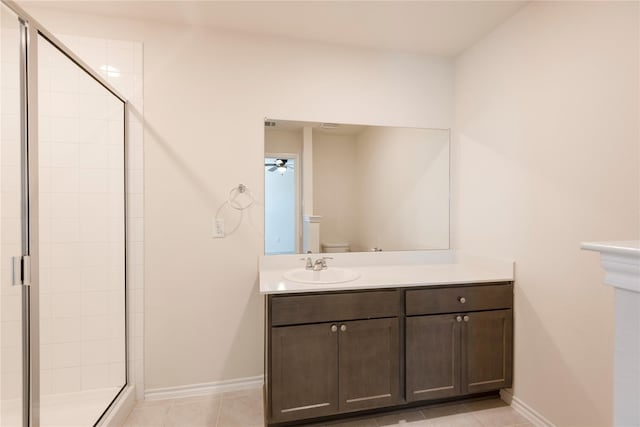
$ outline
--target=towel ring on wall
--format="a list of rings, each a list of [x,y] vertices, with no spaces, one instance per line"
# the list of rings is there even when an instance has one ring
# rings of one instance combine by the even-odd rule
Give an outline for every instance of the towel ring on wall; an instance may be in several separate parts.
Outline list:
[[[235,187],[230,190],[228,202],[231,207],[238,210],[244,210],[252,206],[255,201],[251,192],[245,184],[240,184],[236,187]],[[243,202],[242,199],[246,199]]]
[[[228,199],[220,205],[215,214],[215,220],[218,220],[221,212],[224,207],[228,205],[240,213],[240,217],[234,227],[225,233],[225,235],[233,234],[240,226],[242,222],[242,218],[245,210],[252,206],[254,204],[255,200],[248,187],[243,184],[240,184],[230,190]]]

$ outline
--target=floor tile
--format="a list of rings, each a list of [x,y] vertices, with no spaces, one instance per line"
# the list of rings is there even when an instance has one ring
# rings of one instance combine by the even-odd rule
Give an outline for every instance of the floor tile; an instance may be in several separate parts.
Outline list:
[[[261,389],[252,389],[212,396],[197,396],[186,398],[138,402],[123,427],[264,427],[263,397]],[[315,427],[500,427],[534,427],[529,421],[499,399],[491,398],[459,403],[449,403],[402,410],[364,417],[359,417],[312,424]]]
[[[170,408],[170,404],[165,405],[157,405],[142,407],[135,407],[127,419],[123,427],[155,427],[162,426],[165,418]]]
[[[446,404],[430,406],[421,408],[421,411],[425,419],[432,419],[464,413],[469,411],[464,404],[454,403],[450,403]]]
[[[419,409],[413,409],[409,410],[406,410],[394,412],[380,416],[376,416],[376,421],[379,427],[386,426],[407,425],[412,422],[424,420],[424,417],[422,413]]]
[[[441,417],[437,417],[426,420],[425,427],[483,427],[483,425],[470,414],[456,414],[454,415],[445,416]]]
[[[199,399],[201,400],[181,401],[175,402],[170,408],[164,420],[163,427],[216,427],[220,411],[221,399]]]
[[[264,414],[261,394],[255,393],[256,394],[225,399],[224,396],[221,401],[220,410],[217,427],[260,427],[264,426]]]
[[[485,427],[506,427],[521,424],[525,424],[529,421],[509,406],[505,406],[503,407],[499,407],[475,411],[472,412],[473,416]]]
[[[215,427],[218,421],[218,417],[220,413],[220,399],[202,399],[200,400],[174,403],[169,410],[164,421],[163,427],[177,427],[181,426],[198,427]]]

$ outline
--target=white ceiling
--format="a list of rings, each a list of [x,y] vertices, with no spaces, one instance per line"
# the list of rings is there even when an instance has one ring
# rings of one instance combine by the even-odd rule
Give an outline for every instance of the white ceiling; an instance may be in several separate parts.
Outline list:
[[[245,32],[260,35],[271,35],[356,46],[408,51],[435,55],[454,56],[473,44],[527,3],[521,0],[502,1],[264,1],[131,1],[75,0],[71,1],[25,1],[26,8],[31,5],[59,9],[70,12],[76,12],[122,18],[130,18],[178,24],[199,25],[218,29]]]

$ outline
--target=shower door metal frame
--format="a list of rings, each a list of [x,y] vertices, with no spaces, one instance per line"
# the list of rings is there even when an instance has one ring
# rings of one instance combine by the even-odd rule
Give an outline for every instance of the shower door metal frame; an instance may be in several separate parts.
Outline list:
[[[38,146],[38,36],[41,36],[103,87],[123,103],[124,125],[123,143],[124,147],[124,241],[125,265],[124,276],[125,298],[125,384],[99,418],[98,423],[129,383],[129,353],[127,283],[126,259],[127,255],[127,180],[126,176],[127,164],[127,154],[128,101],[109,83],[29,14],[12,0],[0,0],[6,6],[17,15],[20,26],[20,106],[21,138],[21,179],[22,258],[30,261],[25,268],[29,268],[30,282],[22,285],[22,397],[23,403],[22,413],[23,427],[40,427],[40,344],[39,309],[40,303],[39,284],[39,201]]]

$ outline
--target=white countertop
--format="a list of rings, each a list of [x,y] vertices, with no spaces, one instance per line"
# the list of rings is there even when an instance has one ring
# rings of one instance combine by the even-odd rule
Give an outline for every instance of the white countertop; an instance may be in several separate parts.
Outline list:
[[[265,294],[336,291],[402,287],[497,282],[514,280],[513,262],[465,256],[449,251],[418,251],[403,253],[390,253],[324,254],[335,258],[327,261],[330,269],[332,265],[356,270],[361,276],[357,279],[346,283],[326,284],[308,284],[288,281],[282,275],[290,269],[303,267],[302,255],[269,256],[261,258],[260,273],[260,293]],[[314,260],[323,254],[312,254]]]

